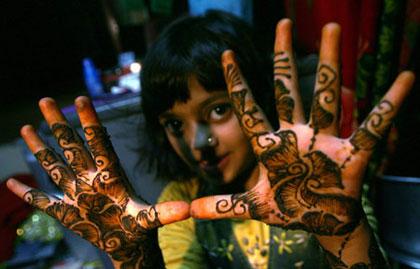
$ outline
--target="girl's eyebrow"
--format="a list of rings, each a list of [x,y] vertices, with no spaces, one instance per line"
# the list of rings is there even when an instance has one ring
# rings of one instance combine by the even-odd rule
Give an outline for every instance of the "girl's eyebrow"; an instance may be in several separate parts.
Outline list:
[[[200,107],[204,107],[210,104],[219,99],[224,98],[228,98],[228,94],[227,91],[218,91],[213,94],[215,95],[213,95],[207,99],[203,101],[199,104]]]

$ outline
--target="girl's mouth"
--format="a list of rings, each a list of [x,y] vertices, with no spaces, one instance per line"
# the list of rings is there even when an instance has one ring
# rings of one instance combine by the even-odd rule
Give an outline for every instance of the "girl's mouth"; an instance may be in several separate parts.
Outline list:
[[[199,162],[199,165],[202,170],[207,173],[211,174],[220,173],[226,166],[228,162],[229,156],[228,158],[228,154],[227,154],[211,159],[206,159]]]

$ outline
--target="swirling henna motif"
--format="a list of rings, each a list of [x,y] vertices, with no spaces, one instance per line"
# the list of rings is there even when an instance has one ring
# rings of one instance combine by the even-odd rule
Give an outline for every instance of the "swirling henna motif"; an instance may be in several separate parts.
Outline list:
[[[260,157],[261,161],[269,171],[268,176],[271,186],[275,194],[275,200],[280,211],[276,216],[286,223],[284,227],[294,229],[301,229],[323,235],[337,235],[346,234],[356,227],[359,222],[361,209],[357,200],[344,195],[340,167],[326,155],[319,151],[313,151],[301,157],[298,151],[296,134],[289,130],[276,133],[280,138],[278,145],[263,152]]]
[[[36,206],[42,208],[44,208],[51,203],[51,201],[49,197],[42,192],[35,189],[32,189],[24,194],[23,199],[25,201],[31,205]]]
[[[72,201],[74,199],[73,195],[74,181],[74,177],[68,167],[64,165],[64,161],[62,160],[61,156],[49,148],[44,148],[46,149],[41,150],[34,154],[38,161],[46,172],[48,173],[51,178]]]
[[[276,105],[279,116],[280,119],[287,122],[292,123],[293,123],[293,112],[295,105],[294,100],[289,96],[290,92],[285,86],[282,80],[275,80],[275,88],[277,92]]]
[[[262,119],[257,117],[256,115],[259,111],[257,107],[254,105],[248,108],[246,106],[246,96],[249,90],[245,89],[241,89],[243,90],[232,92],[231,94],[231,98],[235,106],[236,107],[235,112],[240,122],[247,132],[249,132],[253,133],[252,128],[253,128],[257,125],[263,122],[263,120]]]
[[[143,226],[132,217],[125,215],[121,208],[113,203],[107,196],[98,193],[94,194],[83,193],[78,196],[78,205],[80,209],[72,205],[65,204],[61,202],[53,202],[42,192],[35,190],[31,190],[24,195],[24,199],[31,204],[45,209],[46,213],[60,221],[64,226],[69,228],[98,247],[106,251],[116,260],[122,262],[123,268],[138,268],[142,263],[144,268],[154,268],[152,264],[156,265],[156,261],[161,258],[159,250],[155,254],[151,249],[150,245],[154,245],[156,250],[158,250],[157,242],[149,242],[147,235],[151,234]],[[138,219],[145,219],[148,223],[149,227],[154,227],[161,226],[157,212],[153,206],[147,211],[140,211],[138,215]],[[145,263],[144,259],[147,250],[149,262]],[[143,244],[150,244],[143,248]],[[83,218],[82,215],[86,215],[87,219]]]
[[[48,214],[60,221],[63,225],[101,249],[106,251],[113,259],[120,262],[121,268],[164,268],[163,259],[156,238],[156,230],[148,230],[161,225],[158,214],[154,206],[147,210],[141,210],[135,218],[125,211],[129,200],[130,189],[124,185],[127,179],[120,165],[105,129],[100,126],[91,126],[84,129],[97,169],[95,179],[86,178],[83,173],[87,167],[87,161],[84,157],[83,144],[75,131],[65,124],[54,124],[52,130],[76,175],[65,164],[61,157],[48,147],[34,154],[43,167],[64,192],[69,201],[51,199],[46,193],[35,190],[29,190],[24,196],[25,201],[44,210]]]
[[[390,101],[386,100],[382,100],[377,106],[377,111],[371,113],[368,117],[365,122],[355,133],[351,138],[350,141],[354,148],[354,152],[361,150],[370,150],[374,148],[374,147],[381,138],[387,127],[390,123],[390,121],[385,121],[384,116],[389,113],[392,113],[395,109],[393,105]]]
[[[258,220],[263,219],[267,217],[270,209],[267,204],[258,201],[258,194],[254,192],[250,191],[243,194],[235,194],[230,196],[230,201],[226,199],[219,200],[216,204],[216,212],[222,214],[226,213],[231,212],[236,216],[240,216],[245,214],[248,212],[252,219],[256,219]]]
[[[319,130],[329,127],[334,121],[334,114],[329,111],[321,104],[321,100],[327,104],[335,102],[337,97],[335,93],[334,89],[330,88],[332,84],[336,81],[338,76],[335,70],[331,67],[325,64],[321,64],[318,69],[318,73],[317,80],[319,87],[316,91],[314,97],[311,113],[311,127],[313,128],[314,132],[309,149],[312,150],[316,140],[315,136],[318,134]]]
[[[119,162],[118,158],[114,151],[108,134],[105,127],[99,126],[91,126],[84,128],[84,132],[89,146],[95,162],[99,170],[106,170],[111,171],[111,167],[116,166]],[[107,179],[110,180],[122,175],[119,173],[115,174],[109,174]],[[118,172],[120,169],[112,169],[112,172]]]
[[[158,213],[155,207],[156,206],[152,206],[147,210],[145,209],[140,211],[137,216],[136,219],[139,223],[143,224],[144,223],[143,227],[153,228],[157,228],[162,226],[162,225],[159,219]]]
[[[65,157],[69,160],[69,163],[72,169],[78,174],[84,171],[88,168],[86,160],[83,154],[83,150],[84,145],[83,141],[79,135],[74,129],[67,125],[59,123],[52,124],[51,130],[59,145],[63,149],[63,153]]]
[[[344,168],[347,163],[351,160],[352,155],[356,154],[359,150],[373,150],[375,146],[381,138],[383,134],[386,130],[391,121],[385,121],[384,116],[391,113],[395,110],[394,105],[390,101],[386,100],[382,100],[376,107],[377,111],[373,112],[367,117],[362,126],[357,129],[350,139],[350,142],[353,147],[353,149],[350,154],[343,163],[341,167]]]

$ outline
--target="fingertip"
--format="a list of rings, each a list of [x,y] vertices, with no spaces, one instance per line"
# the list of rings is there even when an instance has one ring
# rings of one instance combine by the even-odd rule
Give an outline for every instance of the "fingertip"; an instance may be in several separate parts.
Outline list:
[[[35,132],[35,130],[33,126],[28,124],[21,127],[20,132],[20,134],[24,139],[31,135],[33,135]]]
[[[222,54],[222,63],[225,67],[229,64],[231,64],[235,62],[235,53],[231,50],[225,50]]]
[[[54,99],[50,97],[44,97],[39,100],[38,104],[41,110],[50,108],[52,106],[56,106],[56,103]]]
[[[414,83],[416,77],[414,72],[413,72],[409,70],[405,70],[400,73],[398,77],[399,79],[403,79],[410,83]]]
[[[7,188],[16,195],[22,198],[23,198],[25,193],[32,189],[32,188],[21,182],[13,178],[9,178],[6,183]]]
[[[278,22],[276,29],[276,37],[274,49],[276,53],[277,53],[281,51],[287,51],[291,52],[292,48],[292,21],[289,19],[283,19]]]
[[[325,34],[340,34],[341,32],[341,28],[340,24],[339,24],[335,22],[328,22],[322,29],[322,33]]]
[[[277,24],[276,29],[276,33],[282,32],[283,31],[287,29],[291,29],[293,25],[293,24],[292,20],[288,18],[283,18],[285,19],[281,19]]]
[[[320,62],[330,65],[337,66],[340,60],[340,46],[341,28],[339,24],[333,22],[327,24],[323,27],[322,32],[320,51]]]
[[[91,101],[89,97],[85,96],[79,96],[75,99],[74,103],[77,110],[82,110],[88,106],[92,105],[91,104]]]
[[[9,178],[8,180],[7,178],[6,185],[9,189],[10,190],[11,190],[15,187],[17,182],[16,179],[12,178]]]

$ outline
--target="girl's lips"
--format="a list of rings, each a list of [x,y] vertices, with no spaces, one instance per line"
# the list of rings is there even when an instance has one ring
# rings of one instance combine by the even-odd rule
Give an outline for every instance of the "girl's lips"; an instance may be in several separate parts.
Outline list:
[[[229,158],[228,154],[227,154],[223,156],[219,161],[217,165],[217,167],[221,170],[223,170],[226,166],[229,160]]]
[[[207,160],[200,161],[199,165],[201,169],[207,172],[214,172],[223,170],[226,166],[228,161],[228,154],[214,160],[209,161]]]

